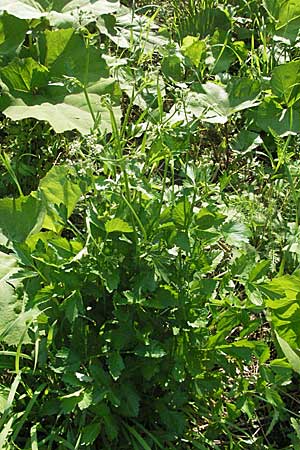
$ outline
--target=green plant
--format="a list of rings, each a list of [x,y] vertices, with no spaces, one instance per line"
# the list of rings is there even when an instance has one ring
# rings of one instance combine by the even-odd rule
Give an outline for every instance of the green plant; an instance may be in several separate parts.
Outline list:
[[[299,165],[297,160],[299,100],[297,47],[287,50],[283,40],[299,20],[288,15],[284,4],[245,2],[184,2],[181,8],[166,2],[159,8],[134,2],[132,11],[115,1],[76,2],[55,3],[19,1],[6,1],[0,12],[0,61],[2,123],[1,127],[0,276],[0,448],[11,449],[147,449],[253,449],[297,448],[299,444],[299,333],[298,329],[299,263]]]

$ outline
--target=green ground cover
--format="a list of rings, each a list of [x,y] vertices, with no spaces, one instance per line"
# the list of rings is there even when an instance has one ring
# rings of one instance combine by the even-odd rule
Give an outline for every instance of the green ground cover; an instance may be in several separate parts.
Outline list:
[[[113,0],[1,0],[0,11],[0,450],[52,450],[265,449],[300,449],[300,279],[299,186],[300,182],[299,143],[300,121],[300,6],[293,0],[220,0],[164,1],[160,5]]]

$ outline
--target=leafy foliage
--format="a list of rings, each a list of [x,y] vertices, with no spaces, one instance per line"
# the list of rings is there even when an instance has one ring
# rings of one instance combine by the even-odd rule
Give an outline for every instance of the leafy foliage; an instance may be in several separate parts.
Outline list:
[[[0,83],[1,87],[0,220],[0,448],[9,449],[177,449],[201,448],[248,449],[298,448],[300,443],[297,404],[300,368],[299,341],[299,166],[297,154],[299,139],[298,11],[294,3],[277,1],[251,2],[203,0],[181,2],[183,7],[166,2],[159,8],[134,2],[131,10],[115,1],[2,1],[0,8]]]

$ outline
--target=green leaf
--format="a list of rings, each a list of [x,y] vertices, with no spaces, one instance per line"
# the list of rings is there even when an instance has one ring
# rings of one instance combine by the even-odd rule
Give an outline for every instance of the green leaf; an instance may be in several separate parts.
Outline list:
[[[15,56],[24,40],[28,27],[26,21],[17,18],[4,13],[0,18],[0,56],[7,55],[11,55]],[[1,4],[0,7],[1,10]]]
[[[88,102],[86,96],[83,92],[66,95],[68,89],[60,86],[61,91],[58,97],[53,85],[49,86],[43,91],[43,96],[19,91],[9,92],[7,86],[3,85],[2,97],[0,97],[0,108],[6,116],[14,120],[22,120],[30,117],[49,122],[56,132],[61,133],[68,130],[76,129],[83,134],[89,134],[94,127],[95,123],[90,108],[92,109],[97,121],[97,125],[103,132],[111,130],[111,114],[107,107],[101,103],[101,96],[107,94],[112,94],[113,98],[121,95],[117,84],[111,79],[105,79],[91,85],[87,90]],[[118,125],[121,115],[121,111],[119,106],[112,106],[112,110]]]
[[[218,224],[216,216],[206,208],[202,208],[197,214],[195,218],[197,224],[201,230],[206,230],[211,228],[217,224]]]
[[[190,202],[186,199],[184,201],[180,202],[176,205],[172,211],[172,217],[176,225],[183,228],[187,226],[192,210]]]
[[[199,67],[200,62],[203,57],[204,57],[206,50],[206,42],[202,40],[201,39],[200,41],[198,37],[190,36],[186,36],[183,40],[183,42],[181,48],[183,55],[188,57],[196,67]]]
[[[140,398],[135,388],[132,384],[126,383],[122,383],[120,386],[120,390],[119,394],[121,399],[121,403],[118,410],[123,416],[128,417],[137,417],[139,413]]]
[[[170,287],[166,285],[159,288],[154,292],[153,297],[148,299],[143,302],[144,305],[151,308],[164,309],[170,307],[174,307],[172,308],[178,307],[179,303],[178,302],[178,292],[177,292]]]
[[[110,352],[109,356],[108,357],[108,364],[110,373],[114,380],[117,381],[125,367],[123,360],[119,352]]]
[[[48,84],[48,72],[47,68],[38,63],[32,58],[26,58],[24,59],[15,59],[9,64],[0,70],[0,74],[2,79],[11,90],[19,91],[23,92],[34,93],[35,89]]]
[[[27,336],[24,335],[27,329],[27,320],[30,319],[35,312],[34,310],[30,314],[22,313],[23,304],[22,299],[19,299],[16,292],[16,288],[21,285],[21,281],[12,279],[18,270],[17,259],[13,256],[0,252],[0,309],[2,312],[0,315],[0,341],[5,342],[10,345],[18,345],[23,335],[24,341],[28,341]]]
[[[259,134],[243,129],[242,129],[235,138],[232,143],[232,146],[233,150],[244,153],[249,152],[260,146],[263,142],[263,141],[259,135]]]
[[[0,412],[2,415],[5,410],[6,405],[8,400],[9,393],[9,389],[7,387],[0,385]]]
[[[291,106],[299,99],[300,93],[300,61],[293,61],[288,63],[280,65],[274,68],[272,73],[271,84],[272,90],[277,96],[285,100],[286,105]]]
[[[264,0],[264,5],[276,22],[276,34],[290,40],[292,44],[296,39],[299,31],[300,21],[300,3],[296,0]]]
[[[262,291],[270,297],[265,302],[269,312],[268,318],[277,333],[294,349],[300,347],[300,277],[298,273],[291,275],[287,275],[280,277],[274,279],[265,286],[268,289]]]
[[[89,134],[96,125],[104,132],[111,131],[111,113],[107,106],[101,102],[101,96],[109,94],[113,102],[111,106],[115,119],[118,125],[121,116],[120,103],[121,92],[117,82],[109,77],[108,65],[101,56],[101,52],[91,46],[86,46],[82,37],[75,33],[73,29],[46,31],[40,41],[40,54],[43,65],[30,58],[26,58],[22,60],[17,58],[0,71],[3,82],[0,100],[0,109],[5,115],[13,120],[32,118],[49,122],[56,132],[60,133],[69,130],[77,129],[83,134]]]
[[[275,334],[279,344],[283,352],[290,364],[294,371],[300,374],[300,358],[297,353],[296,353],[285,339],[283,339],[275,330]]]
[[[182,59],[177,55],[169,55],[165,57],[164,57],[161,64],[161,69],[163,74],[167,77],[172,79],[176,81],[182,81],[184,77],[184,67],[182,61]]]
[[[226,241],[229,245],[233,245],[237,247],[241,246],[245,243],[249,243],[249,238],[251,235],[251,233],[248,227],[243,223],[235,222],[236,221],[232,221],[225,223],[222,227],[222,233]]]
[[[10,14],[23,19],[38,19],[44,16],[48,16],[52,25],[60,15],[64,20],[66,13],[69,20],[73,17],[72,21],[76,20],[76,16],[89,13],[95,18],[100,15],[114,12],[119,8],[120,4],[119,0],[54,0],[51,4],[52,15],[49,9],[49,5],[48,1],[42,0],[1,0],[0,9],[6,11]],[[56,15],[52,13],[56,11]]]
[[[24,242],[29,235],[39,231],[42,227],[45,215],[45,209],[44,204],[40,198],[36,196],[32,195],[16,198],[18,199],[8,198],[0,199],[0,229],[2,232],[9,240],[17,242]]]
[[[268,133],[270,129],[275,131],[276,134],[282,137],[292,134],[296,134],[300,132],[300,114],[299,110],[292,108],[284,108],[273,98],[265,98],[256,110],[250,113],[249,114],[249,118],[254,120],[256,126],[258,130],[262,130]]]
[[[99,436],[101,429],[101,427],[99,423],[94,423],[87,425],[83,428],[81,438],[81,442],[80,440],[81,445],[87,446],[91,446],[97,438]]]
[[[240,111],[254,107],[259,104],[260,86],[259,82],[243,78],[237,78],[231,80],[226,87],[212,82],[209,82],[201,86],[203,93],[194,92],[190,91],[187,96],[187,103],[185,107],[188,114],[196,117],[206,122],[224,124],[229,120],[230,116]]]
[[[146,345],[140,345],[135,349],[134,353],[138,356],[146,358],[151,358],[158,359],[164,357],[166,354],[166,352],[162,347],[158,341],[152,340]]]
[[[78,407],[81,409],[79,410],[84,410],[91,406],[91,405],[93,402],[93,392],[89,390],[85,390],[83,394],[82,398],[78,404]]]
[[[70,130],[77,130],[84,135],[90,134],[95,125],[87,104],[86,100],[83,94],[76,94],[64,97],[64,102],[53,104],[44,99],[41,104],[31,106],[26,104],[22,99],[11,99],[9,107],[6,103],[3,113],[8,117],[15,121],[31,118],[48,122],[58,134]],[[99,127],[103,132],[111,130],[111,115],[106,107],[101,106],[99,95],[90,95],[91,104],[98,106],[94,114],[98,113],[100,118],[99,123]],[[112,108],[116,117],[117,123],[121,114],[119,108]]]
[[[84,309],[82,299],[80,292],[76,291],[75,290],[70,296],[65,299],[61,306],[61,309],[64,310],[66,317],[70,323],[73,323],[78,316],[79,314],[83,314],[84,313]]]
[[[121,219],[117,218],[113,218],[105,223],[105,228],[107,233],[118,232],[126,233],[130,233],[133,232],[133,229],[128,223]]]
[[[149,17],[145,15],[132,14],[132,9],[122,6],[119,11],[115,15],[115,22],[112,27],[111,21],[106,21],[105,26],[103,26],[103,20],[97,21],[100,31],[105,34],[120,48],[130,48],[133,42],[137,43],[137,45],[141,45],[141,36],[142,38],[142,49],[145,51],[152,51],[156,47],[158,51],[168,44],[168,39],[159,33],[160,29],[154,20],[149,20]]]
[[[62,165],[63,166],[54,166],[41,181],[39,185],[39,192],[41,192],[45,201],[47,213],[43,223],[43,227],[49,230],[60,231],[64,224],[62,223],[63,219],[59,217],[59,215],[53,206],[57,205],[58,206],[62,204],[65,206],[68,218],[74,209],[77,202],[81,196],[82,192],[79,186],[76,182],[71,181],[70,176],[72,174],[72,170],[67,167]]]
[[[184,413],[177,411],[172,410],[168,408],[163,404],[161,404],[158,408],[159,415],[163,423],[166,427],[174,436],[178,436],[182,434],[186,426],[186,423],[187,419]]]
[[[266,260],[261,260],[263,261],[260,261],[254,266],[249,275],[249,281],[252,282],[259,280],[267,273],[270,267],[270,261]]]
[[[39,2],[35,0],[2,0],[0,6],[0,11],[7,11],[8,13],[21,19],[37,19],[43,17],[43,10]]]
[[[71,413],[82,399],[83,395],[83,390],[81,389],[77,391],[63,396],[59,397],[60,405],[61,409],[64,414],[68,414]]]
[[[73,13],[77,12],[78,14],[89,13],[97,17],[97,16],[116,12],[120,6],[120,0],[63,0],[63,2],[60,0],[54,0],[53,9],[58,11],[60,10],[63,12]]]
[[[50,31],[46,30],[40,43],[42,55],[42,62],[49,70],[52,77],[57,79],[67,77],[73,78],[77,80],[81,83],[87,86],[88,83],[96,82],[101,78],[105,78],[109,76],[109,72],[106,62],[101,57],[101,52],[91,45],[87,47],[81,35],[75,34],[75,29],[67,29]]]
[[[229,15],[225,11],[218,8],[209,8],[197,8],[185,17],[183,17],[178,25],[179,30],[179,38],[182,39],[186,36],[190,35],[195,36],[199,36],[202,38],[209,35],[213,35],[217,28],[218,29],[226,32],[230,29],[231,25]]]

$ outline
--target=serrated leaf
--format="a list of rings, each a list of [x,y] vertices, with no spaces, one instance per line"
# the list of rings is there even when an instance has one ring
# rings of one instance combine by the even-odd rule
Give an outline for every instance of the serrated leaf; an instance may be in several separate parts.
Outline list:
[[[249,281],[252,282],[259,280],[268,272],[270,265],[270,261],[266,260],[261,260],[263,261],[259,261],[252,269],[249,275]]]
[[[82,399],[79,401],[78,406],[80,410],[84,410],[88,408],[93,402],[93,392],[91,391],[85,390],[83,394]]]
[[[81,445],[87,446],[91,446],[97,438],[99,436],[101,429],[101,427],[99,423],[94,423],[87,425],[83,428],[81,438]]]
[[[125,367],[122,356],[121,356],[119,352],[111,352],[108,357],[108,364],[110,373],[114,380],[117,381]]]
[[[239,247],[244,243],[245,243],[249,242],[249,238],[251,235],[251,233],[249,229],[245,224],[238,222],[233,221],[229,221],[222,226],[222,234],[223,234],[226,241],[229,245],[233,245],[237,247]]]
[[[152,358],[156,359],[164,357],[166,354],[166,352],[162,347],[158,341],[152,340],[148,344],[144,345],[140,345],[136,347],[134,353],[138,356],[146,358]]]
[[[120,391],[121,403],[118,409],[123,416],[128,417],[137,417],[139,413],[140,402],[140,398],[134,386],[128,383],[127,383],[120,385]]]
[[[266,285],[268,297],[266,301],[266,305],[269,313],[268,318],[277,333],[294,349],[299,348],[300,346],[300,278],[298,272],[293,275],[287,275],[280,277],[274,279]]]
[[[12,255],[8,255],[4,253],[0,252],[0,308],[1,312],[0,317],[0,342],[5,342],[10,345],[18,345],[22,337],[24,342],[28,342],[28,338],[26,334],[27,327],[27,323],[35,317],[38,313],[35,309],[23,312],[23,304],[22,299],[19,299],[16,292],[16,288],[21,285],[20,279],[14,280],[13,278],[18,270],[18,266],[16,258]]]

